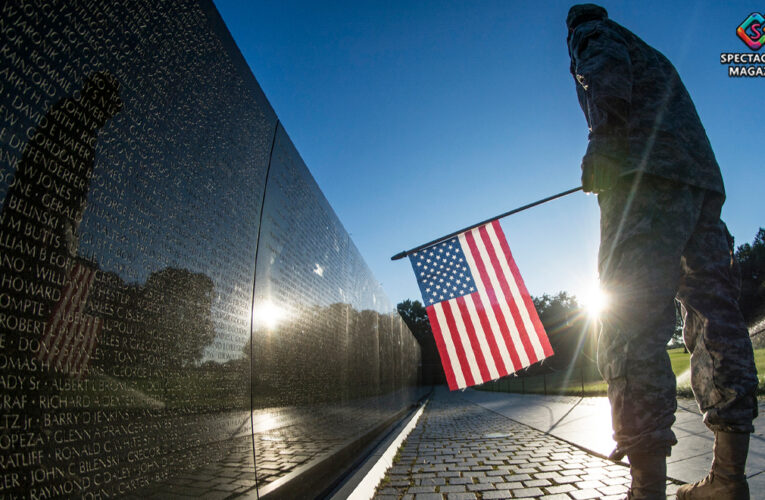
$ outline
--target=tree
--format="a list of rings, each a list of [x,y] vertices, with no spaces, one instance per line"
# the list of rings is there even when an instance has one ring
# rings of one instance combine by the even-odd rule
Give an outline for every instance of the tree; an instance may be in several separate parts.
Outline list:
[[[563,291],[554,296],[544,294],[540,297],[533,297],[534,305],[541,320],[546,329],[557,329],[563,324],[570,324],[580,312],[580,307],[575,296]]]
[[[568,368],[573,364],[580,365],[593,363],[595,358],[596,344],[596,336],[595,325],[582,310],[575,296],[563,291],[553,296],[545,294],[539,297],[533,297],[534,304],[554,352],[554,356],[544,362],[542,367],[534,367],[533,372],[551,368],[559,370]]]
[[[423,383],[427,385],[441,384],[445,384],[445,375],[427,314],[426,309],[420,301],[407,299],[396,305],[397,309],[402,318],[414,335],[421,347],[422,357],[422,373]]]
[[[741,294],[739,301],[742,313],[749,324],[765,314],[765,228],[760,228],[752,244],[747,243],[738,247],[735,254],[741,273]]]
[[[420,301],[407,299],[397,305],[397,309],[402,318],[418,340],[427,336],[432,336],[429,320],[427,314],[426,309]]]

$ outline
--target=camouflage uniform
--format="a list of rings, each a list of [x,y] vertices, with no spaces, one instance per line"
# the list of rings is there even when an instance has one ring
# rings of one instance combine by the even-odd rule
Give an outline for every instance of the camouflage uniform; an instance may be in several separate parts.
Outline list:
[[[692,387],[706,424],[714,431],[753,432],[752,421],[756,414],[756,375],[750,338],[737,304],[739,284],[732,256],[732,239],[719,215],[725,198],[720,170],[694,106],[674,67],[663,55],[591,6],[573,7],[567,22],[570,28],[568,46],[579,100],[591,130],[587,154],[612,158],[620,176],[613,187],[598,194],[601,211],[601,238],[599,269],[602,286],[612,301],[599,338],[598,365],[607,383],[618,457],[628,452],[669,451],[676,440],[671,428],[676,407],[675,380],[666,350],[675,322],[675,296],[682,302],[685,317],[684,340],[691,354]]]

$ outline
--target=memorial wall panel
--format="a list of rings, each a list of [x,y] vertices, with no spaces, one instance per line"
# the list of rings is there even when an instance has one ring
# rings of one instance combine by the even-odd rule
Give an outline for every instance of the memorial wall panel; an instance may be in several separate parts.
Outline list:
[[[303,497],[309,491],[320,491],[331,483],[332,476],[311,473],[333,463],[340,469],[343,463],[337,456],[362,447],[367,436],[423,395],[418,385],[419,347],[377,283],[305,166],[287,134],[279,126],[274,145],[264,206],[256,273],[253,321],[253,413],[255,421],[280,422],[277,427],[255,426],[254,440],[260,494],[271,494],[291,481],[288,491],[294,497]]]
[[[326,484],[304,480],[317,475],[336,479],[347,461],[341,459],[418,397],[419,346],[398,317],[295,150],[210,1],[13,1],[0,4],[0,398],[0,496],[24,498],[146,496],[256,493],[256,475],[262,494],[281,495],[297,477],[319,489]]]

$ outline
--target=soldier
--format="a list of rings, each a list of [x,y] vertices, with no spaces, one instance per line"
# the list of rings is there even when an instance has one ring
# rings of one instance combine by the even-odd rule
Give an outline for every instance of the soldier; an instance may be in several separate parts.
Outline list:
[[[696,484],[682,486],[677,498],[749,498],[744,472],[752,423],[757,411],[755,392],[757,381],[750,338],[737,303],[739,281],[732,254],[733,240],[719,216],[725,197],[721,173],[696,110],[674,67],[662,54],[609,18],[604,8],[588,4],[571,7],[567,18],[569,55],[579,101],[589,125],[589,144],[581,164],[584,191],[596,193],[601,210],[601,236],[599,266],[601,285],[612,304],[604,317],[598,344],[598,368],[608,384],[616,449],[611,458],[630,457],[632,484],[627,498],[665,498],[666,457],[677,440],[671,429],[676,408],[676,385],[666,348],[675,324],[674,298],[681,300],[684,317],[684,341],[691,354],[691,384],[706,425],[715,433],[714,460],[708,476]]]

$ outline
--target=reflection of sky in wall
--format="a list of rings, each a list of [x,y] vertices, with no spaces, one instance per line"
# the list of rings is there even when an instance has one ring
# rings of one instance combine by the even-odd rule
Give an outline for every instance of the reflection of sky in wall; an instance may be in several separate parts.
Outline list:
[[[238,351],[248,341],[254,257],[264,180],[274,129],[272,110],[258,108],[259,92],[251,89],[252,81],[236,76],[242,67],[221,55],[221,42],[207,33],[209,29],[200,12],[184,13],[188,6],[169,5],[167,18],[137,20],[128,6],[114,6],[118,19],[125,19],[119,53],[94,50],[104,58],[96,64],[75,59],[75,54],[60,53],[56,62],[60,70],[68,64],[71,88],[55,88],[47,108],[42,102],[31,106],[32,116],[22,116],[12,129],[22,139],[27,128],[35,126],[35,114],[43,115],[52,105],[81,87],[83,80],[96,69],[110,71],[120,82],[123,108],[99,130],[95,155],[95,167],[83,221],[79,228],[79,254],[131,284],[143,285],[150,274],[172,266],[211,277],[214,287],[213,319],[219,342],[236,344]],[[265,298],[275,300],[286,310],[291,302],[321,307],[336,303],[349,303],[356,309],[389,313],[393,308],[286,135],[282,134],[283,151],[281,180],[267,208],[274,222],[261,234],[271,249],[264,253],[259,278]],[[4,196],[13,173],[14,162],[2,162],[7,171],[0,192]],[[12,149],[7,133],[2,140],[4,150],[20,158],[20,149]],[[286,282],[271,288],[270,276],[289,277]],[[188,38],[177,39],[179,32]]]
[[[274,128],[262,114],[246,82],[236,75],[233,63],[220,56],[220,42],[204,33],[209,27],[179,29],[165,19],[145,20],[154,37],[135,36],[130,43],[135,46],[123,61],[106,63],[121,81],[122,110],[100,131],[96,148],[96,164],[80,234],[79,254],[98,262],[103,270],[116,273],[127,283],[143,284],[151,273],[173,266],[209,276],[214,282],[213,320],[218,338],[205,357],[213,359],[222,352],[238,353],[248,340],[255,248],[266,167]],[[351,303],[357,310],[370,309],[388,313],[392,307],[284,133],[282,137],[288,170],[282,173],[279,190],[266,209],[279,224],[268,226],[261,236],[277,253],[262,253],[264,265],[258,280],[266,285],[260,299],[274,300],[283,316],[289,313],[289,303],[300,298],[311,305],[324,306],[337,302]],[[280,274],[307,288],[303,291],[281,285],[271,291],[269,277]],[[184,32],[188,39],[177,40],[178,32]],[[261,320],[275,321],[273,314]]]
[[[220,57],[220,42],[204,32],[210,28],[203,24],[197,32],[188,25],[182,30],[166,19],[151,19],[153,37],[135,37],[134,58],[112,66],[121,83],[122,111],[100,131],[96,153],[96,165],[81,230],[79,253],[98,262],[102,269],[118,274],[125,282],[143,284],[151,273],[173,266],[209,276],[215,284],[213,319],[219,339],[239,343],[239,351],[249,337],[249,315],[260,200],[273,127],[267,123],[245,83],[236,74],[230,61]],[[183,19],[183,23],[205,23],[200,12]],[[179,32],[190,38],[177,40]]]

